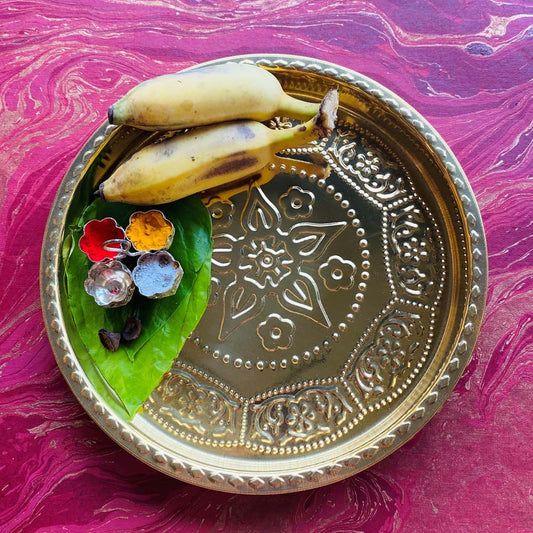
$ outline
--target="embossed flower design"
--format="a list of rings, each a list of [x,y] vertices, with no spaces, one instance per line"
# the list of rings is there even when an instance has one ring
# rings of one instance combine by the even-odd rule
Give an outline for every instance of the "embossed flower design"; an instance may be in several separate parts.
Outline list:
[[[282,318],[280,315],[274,314],[270,314],[267,319],[259,324],[258,329],[258,336],[260,337],[263,347],[269,351],[275,351],[279,349],[287,349],[292,344],[295,327],[293,322],[291,320]]]
[[[421,322],[419,314],[394,310],[386,315],[378,325],[372,341],[368,343],[356,360],[355,367],[348,375],[348,379],[353,379],[366,397],[378,397],[393,385],[399,374],[406,371],[411,367],[412,359],[420,348],[424,328]]]
[[[277,287],[281,279],[290,273],[290,269],[288,265],[292,264],[294,260],[287,250],[286,244],[272,235],[260,240],[252,240],[251,246],[243,246],[244,255],[241,264],[243,270],[248,271],[246,277],[258,283],[264,289],[268,284],[273,287]]]
[[[318,261],[347,225],[346,221],[314,222],[308,220],[287,225],[282,206],[273,204],[260,187],[250,190],[244,209],[238,219],[234,219],[230,232],[213,232],[214,243],[212,261],[214,275],[223,282],[224,290],[220,295],[223,312],[218,335],[220,340],[224,340],[242,325],[265,313],[268,299],[274,306],[272,312],[279,316],[286,313],[304,317],[323,327],[330,327],[331,321],[322,301]],[[271,351],[288,345],[288,324],[281,322],[277,333],[273,336],[266,325],[272,320],[262,318],[261,328],[256,330],[261,343]],[[302,207],[310,200],[309,196],[295,191],[295,197],[300,198]]]
[[[183,389],[179,389],[179,395],[176,397],[175,406],[178,412],[183,416],[190,419],[200,418],[204,413],[204,403],[206,395],[201,389],[191,387],[187,382],[182,380]]]
[[[407,194],[403,174],[395,163],[386,159],[377,151],[367,149],[364,139],[353,139],[347,134],[338,133],[340,141],[334,145],[331,152],[334,160],[340,165],[342,169],[357,180],[362,188],[380,202],[388,201]],[[392,173],[387,169],[395,169]]]
[[[212,203],[209,207],[210,214],[212,219],[213,227],[228,227],[232,223],[235,207],[232,202],[227,201],[219,200]]]
[[[291,432],[302,436],[313,430],[315,424],[316,414],[311,403],[302,399],[301,401],[291,403],[288,408],[288,412],[286,418],[286,422],[289,427]]]
[[[98,305],[104,307],[116,307],[126,305],[130,300],[134,292],[134,288],[131,272],[120,261],[112,260],[113,261],[100,262],[93,265],[89,271],[88,276],[84,284],[86,292],[93,297]]]
[[[118,239],[125,240],[125,233],[122,227],[118,225],[115,219],[108,217],[101,220],[94,219],[86,223],[83,230],[83,234],[79,241],[79,249],[88,257],[90,261],[97,263],[106,259],[115,259],[120,254],[120,250],[114,251],[104,250],[104,243],[109,240]]]
[[[389,235],[391,249],[398,261],[395,262],[395,268],[401,287],[409,294],[419,296],[424,292],[429,293],[435,289],[437,274],[434,258],[434,243],[431,230],[427,227],[423,213],[417,206],[405,206],[399,210],[391,212],[392,220],[392,230]]]
[[[387,197],[394,196],[400,188],[402,179],[399,177],[393,177],[390,173],[382,171],[380,158],[370,151],[363,153],[359,153],[356,158],[355,170],[368,190],[375,194],[379,194],[383,197]]]
[[[328,261],[319,268],[319,273],[325,285],[329,290],[334,291],[341,289],[350,289],[354,284],[356,268],[352,262],[335,255],[328,258]]]
[[[376,349],[376,355],[379,362],[379,366],[384,369],[389,369],[392,374],[396,373],[401,363],[406,358],[406,354],[398,340],[391,340],[390,338],[386,338]]]
[[[379,164],[380,164],[380,160],[373,152],[369,151],[365,153],[358,153],[356,160],[355,169],[361,173],[363,177],[369,178],[378,174],[380,169]]]
[[[313,210],[314,194],[309,191],[304,190],[297,186],[293,186],[285,193],[280,198],[280,204],[285,215],[290,219],[302,218],[310,216]]]
[[[414,236],[403,242],[399,246],[400,258],[402,262],[409,262],[413,264],[417,264],[421,262],[425,263],[430,260],[430,252],[428,246],[428,242],[423,239],[421,240]]]

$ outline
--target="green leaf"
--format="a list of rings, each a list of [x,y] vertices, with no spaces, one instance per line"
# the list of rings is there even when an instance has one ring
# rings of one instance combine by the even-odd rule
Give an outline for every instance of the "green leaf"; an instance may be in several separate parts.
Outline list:
[[[211,219],[208,211],[199,198],[192,196],[159,208],[175,226],[175,235],[169,251],[180,263],[185,273],[176,295],[155,300],[144,297],[137,291],[127,306],[109,309],[102,308],[85,292],[84,283],[91,263],[77,245],[85,224],[88,220],[112,217],[125,229],[131,214],[136,211],[149,210],[135,206],[105,202],[97,199],[85,209],[77,223],[71,226],[65,238],[63,258],[65,267],[68,301],[74,324],[86,353],[78,354],[80,362],[92,376],[99,375],[100,379],[93,379],[93,385],[105,397],[114,396],[125,411],[124,416],[128,419],[132,417],[159,383],[164,373],[168,371],[188,336],[195,327],[203,314],[208,302],[211,279],[211,256],[212,250]],[[109,352],[100,343],[98,331],[103,328],[120,333],[128,316],[137,316],[142,322],[142,332],[139,338],[127,344],[123,343],[117,352]],[[135,266],[136,258],[129,258],[122,261],[131,269]]]

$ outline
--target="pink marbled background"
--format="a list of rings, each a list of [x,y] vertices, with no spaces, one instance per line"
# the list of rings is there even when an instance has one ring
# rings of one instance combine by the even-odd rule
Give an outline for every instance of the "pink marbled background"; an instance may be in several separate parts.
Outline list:
[[[533,335],[533,214],[532,140],[533,8],[527,0],[375,0],[361,1],[297,0],[183,0],[135,3],[125,0],[25,0],[0,3],[0,429],[0,532],[99,532],[118,531],[339,533],[344,532],[533,532],[531,430]],[[490,266],[487,311],[473,359],[446,405],[412,441],[380,464],[343,482],[309,492],[273,497],[244,497],[208,491],[173,480],[148,468],[113,443],[83,412],[57,369],[44,329],[39,300],[39,251],[48,213],[58,186],[74,156],[105,118],[107,106],[140,80],[217,57],[254,52],[274,52],[313,56],[357,70],[383,84],[408,101],[434,125],[454,151],[470,179],[486,225]]]

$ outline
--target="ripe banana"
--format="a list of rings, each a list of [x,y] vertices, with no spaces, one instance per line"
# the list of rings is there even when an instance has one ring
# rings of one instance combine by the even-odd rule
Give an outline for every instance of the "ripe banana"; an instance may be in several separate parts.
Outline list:
[[[338,93],[334,88],[326,94],[319,107],[319,113],[308,121],[287,129],[274,130],[257,121],[242,120],[195,128],[166,140],[143,148],[122,164],[100,186],[97,194],[108,202],[121,202],[139,205],[154,205],[166,203],[256,174],[267,166],[277,151],[301,146],[311,141],[328,136],[335,126],[338,103]]]
[[[160,76],[146,81],[133,88],[121,99],[108,108],[109,123],[128,125],[147,130],[174,130],[242,119],[265,121],[276,116],[285,116],[301,120],[308,120],[318,113],[319,104],[300,100],[285,93],[276,77],[270,72],[258,66],[248,64],[226,63],[228,64],[206,66],[193,70]]]

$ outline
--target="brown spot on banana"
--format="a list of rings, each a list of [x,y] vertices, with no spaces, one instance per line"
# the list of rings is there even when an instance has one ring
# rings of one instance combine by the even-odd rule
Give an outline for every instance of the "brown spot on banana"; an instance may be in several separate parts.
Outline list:
[[[233,173],[242,172],[250,168],[255,168],[258,162],[257,158],[250,155],[241,155],[247,152],[242,152],[236,155],[231,159],[214,166],[201,178],[204,179],[210,179],[215,177]]]

